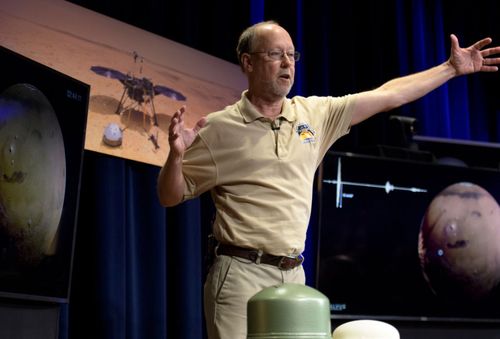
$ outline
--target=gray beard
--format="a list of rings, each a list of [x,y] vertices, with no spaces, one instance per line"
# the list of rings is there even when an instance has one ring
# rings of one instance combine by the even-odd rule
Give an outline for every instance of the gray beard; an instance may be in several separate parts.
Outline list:
[[[293,85],[294,81],[292,78],[290,85],[286,87],[280,86],[275,82],[271,83],[271,87],[270,89],[272,92],[274,94],[281,97],[286,97],[289,93]]]

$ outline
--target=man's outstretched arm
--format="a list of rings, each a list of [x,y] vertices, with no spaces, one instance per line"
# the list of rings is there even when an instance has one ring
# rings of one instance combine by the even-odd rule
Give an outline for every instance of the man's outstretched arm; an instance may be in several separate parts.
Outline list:
[[[352,126],[372,116],[377,113],[387,111],[416,100],[442,85],[451,79],[457,76],[479,72],[496,72],[500,63],[500,57],[488,57],[492,55],[500,54],[500,46],[484,49],[482,49],[493,41],[489,38],[485,38],[466,48],[461,48],[456,35],[451,35],[451,49],[450,58],[442,64],[420,72],[391,80],[376,89],[359,93],[356,102],[353,115]]]

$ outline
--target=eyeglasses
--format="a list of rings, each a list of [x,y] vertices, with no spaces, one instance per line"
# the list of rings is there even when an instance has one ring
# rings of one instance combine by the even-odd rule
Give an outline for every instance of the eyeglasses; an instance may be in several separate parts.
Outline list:
[[[271,49],[273,50],[263,51],[252,52],[248,54],[267,54],[267,55],[271,60],[276,61],[281,61],[285,55],[286,55],[289,60],[292,61],[296,62],[300,60],[300,52],[296,51],[286,51],[278,49]]]

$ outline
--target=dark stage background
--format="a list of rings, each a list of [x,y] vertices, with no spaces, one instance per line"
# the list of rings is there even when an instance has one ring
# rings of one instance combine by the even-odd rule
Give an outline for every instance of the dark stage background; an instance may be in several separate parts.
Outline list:
[[[203,338],[202,288],[205,272],[204,257],[206,236],[209,231],[212,207],[207,196],[167,209],[161,208],[156,197],[156,178],[160,168],[86,151],[84,159],[80,211],[70,303],[62,308],[59,338],[85,338]],[[216,1],[188,0],[181,1],[151,0],[128,2],[117,0],[74,0],[73,2],[237,64],[234,50],[239,34],[246,26],[263,19],[275,19],[288,29],[303,57],[297,65],[297,76],[293,94],[308,95],[341,95],[373,88],[394,77],[418,71],[444,61],[448,57],[450,45],[449,34],[456,33],[462,46],[467,46],[486,36],[491,36],[496,44],[500,44],[499,14],[500,2],[492,0],[459,4],[455,1],[373,1],[237,0]],[[453,80],[421,100],[397,110],[381,114],[355,127],[350,134],[333,146],[336,151],[358,150],[387,142],[389,115],[403,115],[418,118],[420,135],[480,141],[500,142],[500,73],[483,73]],[[457,337],[457,329],[463,325],[417,324],[401,324],[407,338],[418,337],[417,329],[433,328],[440,338]],[[314,286],[316,217],[313,213],[307,242],[306,267],[309,285]]]

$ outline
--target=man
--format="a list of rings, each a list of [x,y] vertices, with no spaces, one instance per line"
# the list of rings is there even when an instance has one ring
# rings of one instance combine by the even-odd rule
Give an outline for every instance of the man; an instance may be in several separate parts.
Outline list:
[[[158,193],[161,204],[172,206],[210,190],[216,209],[216,216],[213,226],[214,235],[219,244],[216,250],[216,257],[205,282],[205,313],[209,338],[246,339],[246,306],[248,299],[263,288],[285,282],[305,283],[304,271],[301,265],[307,227],[310,215],[314,174],[324,155],[336,140],[349,132],[350,127],[377,113],[390,110],[419,98],[456,76],[482,71],[489,72],[497,71],[500,58],[486,58],[500,52],[500,47],[482,49],[492,41],[486,38],[467,48],[460,48],[457,37],[451,35],[451,58],[442,64],[419,73],[392,80],[373,90],[337,98],[329,97],[302,97],[286,98],[294,82],[295,63],[299,58],[289,33],[276,23],[270,21],[257,24],[244,31],[240,37],[237,49],[240,65],[248,80],[248,88],[237,103],[203,118],[191,130],[184,127],[184,107],[173,115],[169,129],[170,154],[158,177]]]

